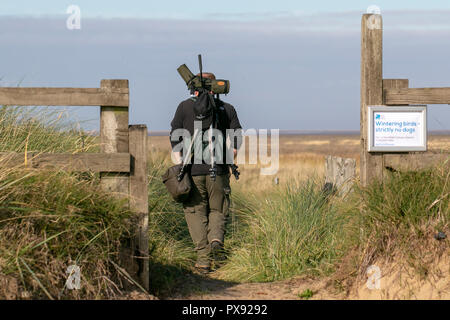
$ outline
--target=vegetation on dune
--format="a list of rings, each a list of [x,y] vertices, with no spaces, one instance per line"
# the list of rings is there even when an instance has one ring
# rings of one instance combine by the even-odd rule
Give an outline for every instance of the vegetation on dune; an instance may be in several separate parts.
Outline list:
[[[290,182],[264,201],[258,200],[244,210],[238,210],[239,217],[245,223],[245,228],[232,244],[233,246],[228,262],[219,272],[222,279],[240,281],[268,281],[285,279],[297,275],[329,275],[336,271],[347,278],[355,278],[364,274],[368,266],[377,260],[400,256],[420,273],[425,273],[433,260],[447,250],[446,242],[434,241],[434,235],[438,232],[449,233],[450,210],[450,174],[444,165],[430,170],[415,172],[393,172],[382,183],[377,182],[365,188],[356,184],[353,191],[347,198],[325,197],[320,188],[321,183],[310,179],[302,182]],[[352,263],[342,263],[350,258]]]
[[[88,181],[80,179],[76,176],[61,172],[50,173],[46,172],[30,175],[20,171],[10,175],[6,183],[16,180],[17,182],[1,190],[0,194],[3,199],[0,204],[0,274],[13,275],[19,280],[23,290],[28,292],[35,298],[95,298],[112,297],[121,293],[114,282],[118,280],[118,273],[111,261],[117,263],[120,244],[120,239],[128,230],[126,223],[129,213],[122,203],[111,199],[99,189],[95,179]],[[79,290],[68,290],[65,284],[68,275],[66,271],[70,265],[78,265],[81,269],[82,286]]]
[[[256,202],[250,207],[240,212],[239,218],[245,222],[246,228],[235,236],[241,240],[236,243],[228,262],[220,271],[222,279],[245,281],[269,281],[285,279],[296,275],[307,274],[322,274],[330,272],[333,263],[343,252],[343,244],[345,219],[328,200],[327,195],[323,193],[318,183],[311,179],[303,182],[293,181],[278,190],[263,202]]]
[[[181,205],[174,202],[171,197],[167,192],[162,182],[161,177],[165,170],[170,165],[167,160],[167,154],[151,153],[149,161],[149,228],[150,280],[151,293],[160,296],[170,295],[177,287],[179,282],[194,264],[196,256],[193,247]]]
[[[364,273],[367,267],[378,259],[400,254],[405,260],[425,275],[432,258],[448,250],[448,240],[429,242],[438,231],[449,234],[450,209],[450,185],[448,167],[441,167],[419,172],[393,172],[382,183],[375,183],[365,188],[358,186],[344,199],[322,192],[322,179],[315,178],[292,180],[274,186],[269,179],[263,188],[249,188],[246,180],[233,184],[232,207],[226,237],[227,261],[216,271],[216,276],[224,280],[242,282],[262,282],[286,279],[298,275],[333,276],[340,281],[339,277],[354,278]],[[130,227],[127,222],[130,214],[123,201],[113,200],[99,188],[97,174],[37,171],[3,166],[0,172],[0,282],[6,277],[17,280],[21,291],[34,298],[57,299],[113,298],[121,294],[121,277],[117,269],[120,241],[129,233]],[[194,264],[195,254],[181,206],[171,199],[161,180],[161,175],[170,164],[167,152],[153,150],[149,155],[149,212],[150,284],[152,293],[164,297],[179,291],[179,285]],[[0,108],[0,151],[27,152],[87,152],[97,150],[95,138],[75,129],[60,113],[36,111],[20,108]],[[67,266],[75,263],[81,267],[82,285],[80,290],[67,290],[65,286]],[[313,293],[305,292],[301,297],[309,298]],[[0,166],[7,160],[0,154]]]
[[[367,267],[379,258],[401,257],[419,273],[428,268],[434,261],[432,261],[448,249],[448,241],[435,241],[434,237],[439,231],[449,234],[450,210],[450,173],[447,165],[445,163],[435,168],[416,172],[394,172],[384,179],[383,183],[378,182],[374,183],[367,188],[358,188],[355,193],[354,201],[355,205],[350,211],[352,215],[359,218],[359,236],[360,262],[358,266],[360,273],[364,273]]]
[[[28,297],[48,299],[67,298],[98,298],[113,297],[120,294],[120,278],[114,265],[118,262],[120,239],[128,233],[127,219],[130,214],[122,201],[114,200],[100,190],[98,184],[98,175],[30,170],[22,167],[10,168],[3,167],[0,174],[0,277],[16,281],[20,288],[14,294],[18,297]],[[67,126],[61,114],[43,111],[38,113],[28,109],[7,107],[0,109],[0,139],[1,151],[70,152],[78,152],[96,148],[92,138]],[[65,283],[68,276],[66,272],[69,265],[78,265],[81,269],[82,287],[78,290],[68,290]],[[7,162],[7,156],[0,156],[0,164]]]
[[[77,129],[78,125],[68,120],[69,116],[66,111],[47,108],[39,108],[7,107],[0,107],[0,152],[10,151],[15,152],[69,152],[74,153],[94,150],[99,147],[94,143],[95,137],[87,134],[81,130]]]
[[[130,227],[127,223],[130,212],[126,209],[125,202],[112,199],[100,189],[98,175],[86,173],[73,173],[29,170],[19,167],[3,166],[0,175],[0,276],[19,281],[20,291],[26,293],[23,297],[47,298],[113,298],[121,294],[121,284],[124,280],[118,272],[120,240],[129,233]],[[150,257],[152,292],[159,295],[169,291],[192,264],[194,253],[181,207],[170,199],[159,177],[168,165],[166,155],[158,158],[157,153],[152,153],[149,166],[149,201],[150,217],[149,221]],[[48,109],[2,107],[0,111],[0,152],[61,152],[72,153],[97,151],[96,138],[76,129],[76,125],[67,120],[65,114]],[[81,266],[81,290],[68,290],[65,286],[67,267],[73,264]],[[0,156],[0,165],[8,161],[8,155]]]

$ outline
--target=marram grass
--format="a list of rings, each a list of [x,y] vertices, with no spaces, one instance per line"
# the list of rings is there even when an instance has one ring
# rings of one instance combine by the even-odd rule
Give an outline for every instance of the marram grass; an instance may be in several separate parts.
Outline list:
[[[19,284],[16,292],[9,292],[10,296],[17,298],[65,299],[110,298],[121,294],[119,274],[112,263],[118,259],[120,240],[129,233],[128,218],[130,214],[124,202],[112,199],[99,188],[98,176],[90,174],[30,170],[22,168],[3,168],[0,172],[0,281],[14,281]],[[94,138],[78,130],[67,121],[64,114],[41,108],[31,109],[24,108],[2,107],[0,111],[0,152],[66,152],[70,153],[85,152],[95,149]],[[70,265],[78,265],[81,269],[81,290],[69,290],[66,285],[67,269]],[[0,156],[0,166],[5,157]],[[0,299],[5,293],[0,290]]]
[[[448,167],[442,166],[431,170],[412,173],[394,173],[381,184],[376,183],[366,188],[356,187],[346,199],[328,197],[322,193],[322,179],[295,180],[254,193],[247,191],[249,187],[242,179],[232,193],[233,204],[226,236],[228,259],[216,274],[223,280],[243,282],[274,281],[305,274],[319,276],[333,274],[346,254],[358,252],[351,270],[345,270],[346,275],[364,272],[366,265],[375,260],[401,252],[415,261],[423,271],[425,263],[420,252],[434,252],[420,245],[439,230],[449,234],[450,207],[450,184]],[[91,174],[71,174],[63,172],[31,171],[17,168],[1,168],[0,173],[0,282],[6,277],[19,282],[18,296],[48,299],[68,299],[113,298],[121,295],[123,279],[116,270],[120,240],[129,234],[130,226],[126,223],[130,214],[123,202],[112,199],[98,188],[98,176]],[[175,290],[194,264],[195,255],[181,206],[172,201],[161,180],[161,175],[170,164],[167,154],[152,152],[149,156],[149,222],[151,291],[158,295],[169,295]],[[25,152],[90,152],[98,150],[95,137],[88,135],[65,119],[64,114],[49,110],[16,108],[0,108],[0,151]],[[82,276],[82,290],[67,290],[65,284],[67,267],[72,264],[80,265]]]
[[[293,180],[270,197],[261,202],[253,204],[253,209],[240,213],[240,219],[245,221],[246,227],[240,236],[239,247],[232,251],[228,263],[220,270],[221,278],[228,280],[241,281],[269,281],[286,279],[293,276],[305,274],[321,274],[331,272],[334,261],[342,254],[343,229],[345,220],[329,202],[327,197],[323,194],[319,185],[311,179],[303,182]]]

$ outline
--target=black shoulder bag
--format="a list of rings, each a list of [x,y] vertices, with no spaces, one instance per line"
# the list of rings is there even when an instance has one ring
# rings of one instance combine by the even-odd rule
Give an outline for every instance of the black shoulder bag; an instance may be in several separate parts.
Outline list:
[[[162,177],[162,180],[170,194],[176,202],[184,202],[188,199],[190,192],[192,188],[192,184],[190,174],[186,170],[188,167],[188,162],[191,157],[193,145],[198,132],[195,132],[194,136],[192,140],[187,154],[184,158],[183,163],[170,167]]]

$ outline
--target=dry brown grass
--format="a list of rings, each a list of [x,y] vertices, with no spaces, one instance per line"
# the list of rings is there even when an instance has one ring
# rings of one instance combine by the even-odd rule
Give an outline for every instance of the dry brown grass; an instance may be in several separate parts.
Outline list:
[[[275,175],[265,176],[260,174],[261,164],[257,164],[253,165],[249,164],[239,165],[241,173],[241,178],[237,184],[233,178],[233,185],[238,188],[251,186],[252,191],[266,191],[275,186],[275,178],[278,177],[279,183],[284,184],[290,179],[304,179],[310,176],[322,177],[324,174],[324,160],[327,155],[332,155],[347,158],[354,158],[357,162],[357,174],[359,170],[360,144],[359,135],[281,135],[279,139],[279,170]],[[170,151],[169,136],[149,136],[149,151],[152,157],[156,156],[161,157],[169,157]],[[450,135],[429,135],[428,147],[430,151],[450,151]],[[270,139],[268,139],[268,150],[270,150]]]
[[[304,194],[303,189],[294,189],[291,195],[285,193],[284,185],[292,178],[303,181],[312,174],[323,180],[325,160],[326,155],[332,155],[356,159],[359,168],[360,139],[358,135],[282,135],[280,139],[280,167],[276,175],[270,176],[260,176],[261,164],[252,165],[248,164],[240,165],[241,177],[240,181],[231,180],[234,195],[233,204],[238,219],[242,218],[247,211],[249,217],[254,217],[252,226],[245,230],[241,223],[238,228],[231,227],[230,238],[227,243],[233,254],[228,263],[216,276],[221,277],[226,274],[233,281],[247,281],[244,276],[254,275],[253,270],[264,270],[257,263],[259,257],[264,257],[268,247],[277,247],[277,257],[298,257],[302,255],[283,246],[283,237],[278,235],[278,230],[284,234],[290,230],[295,229],[289,236],[297,236],[302,233],[301,226],[308,230],[309,220],[305,218],[305,211],[299,206],[305,203],[299,195]],[[358,288],[357,276],[367,262],[373,262],[374,252],[380,249],[377,239],[370,242],[369,253],[364,252],[364,245],[370,241],[362,242],[363,247],[359,248],[360,229],[354,232],[352,223],[342,229],[347,235],[335,233],[337,239],[342,242],[336,252],[342,252],[346,257],[339,268],[331,283],[341,290],[351,288],[353,283]],[[170,165],[170,145],[168,136],[149,136],[150,158],[166,166]],[[348,221],[355,221],[354,217],[360,217],[358,201],[349,201],[343,206],[337,198],[333,205],[339,205],[339,217],[353,217]],[[450,136],[442,136],[430,135],[428,147],[430,151],[450,150]],[[296,260],[293,264],[283,262],[279,264],[280,268],[269,271],[264,275],[258,274],[258,282],[266,276],[265,281],[273,280],[281,273],[287,272],[299,265]],[[255,241],[262,251],[256,254],[257,248],[249,250],[244,243],[253,243],[253,241],[240,241],[242,235],[248,232],[255,237]],[[302,222],[296,225],[289,220],[288,216],[302,217]],[[324,245],[318,249],[328,252],[333,246]],[[355,245],[354,253],[345,253],[348,245],[350,249]],[[328,223],[325,234],[329,234],[333,223]],[[275,177],[279,178],[280,186],[275,185],[274,181]],[[245,255],[251,251],[258,259]],[[311,215],[311,219],[319,216],[321,212]],[[295,215],[295,210],[301,211],[303,215]],[[411,243],[400,239],[397,243]],[[323,217],[330,217],[330,212],[326,212]],[[346,278],[351,282],[345,283],[341,280]],[[283,213],[271,215],[270,212]],[[309,244],[307,250],[313,250]],[[272,237],[267,237],[271,230]],[[432,203],[434,199],[425,201]],[[278,198],[278,203],[272,200]]]

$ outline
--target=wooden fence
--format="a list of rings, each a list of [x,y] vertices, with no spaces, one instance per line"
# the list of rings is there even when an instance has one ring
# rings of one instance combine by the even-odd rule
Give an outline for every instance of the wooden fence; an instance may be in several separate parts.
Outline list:
[[[45,168],[60,169],[70,171],[84,171],[99,172],[102,188],[116,197],[129,199],[129,207],[135,214],[135,233],[124,247],[121,253],[121,264],[128,273],[146,289],[149,290],[148,237],[148,206],[147,183],[147,127],[143,125],[129,125],[129,89],[128,80],[102,80],[99,88],[0,88],[0,105],[25,106],[100,106],[100,153],[60,154],[36,153],[30,152],[26,154],[10,153],[2,153],[3,162],[9,166],[25,165],[31,168],[41,169]]]
[[[360,167],[360,177],[362,185],[367,185],[374,180],[382,180],[387,169],[400,170],[408,170],[421,169],[442,163],[449,158],[449,154],[434,154],[430,152],[389,153],[385,152],[368,152],[368,132],[367,128],[368,106],[373,105],[388,105],[405,106],[412,104],[450,104],[450,88],[409,88],[409,81],[405,79],[383,79],[382,70],[382,44],[383,28],[381,15],[375,14],[364,14],[362,18],[361,51],[361,81],[360,130],[361,144]]]
[[[360,178],[361,184],[365,186],[376,180],[382,180],[387,170],[394,170],[398,171],[423,169],[440,164],[446,163],[450,165],[450,155],[446,153],[418,152],[368,152],[368,130],[367,126],[368,106],[372,105],[399,106],[406,106],[414,104],[450,104],[450,88],[409,88],[409,79],[383,79],[382,72],[382,40],[383,32],[381,15],[375,14],[365,14],[362,18],[361,49],[361,94],[360,117]],[[356,176],[355,169],[356,160],[352,159],[345,159],[328,155],[325,162],[325,185],[338,191],[341,196],[348,192],[352,182]]]

